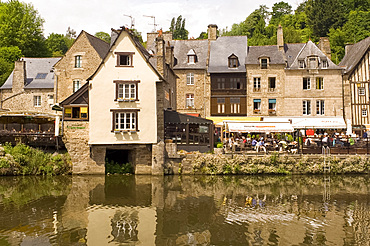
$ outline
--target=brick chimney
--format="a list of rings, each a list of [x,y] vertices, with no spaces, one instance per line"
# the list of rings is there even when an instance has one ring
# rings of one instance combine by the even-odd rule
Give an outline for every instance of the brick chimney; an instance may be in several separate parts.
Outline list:
[[[15,93],[19,93],[23,91],[26,81],[26,62],[23,60],[19,60],[15,62],[14,73],[13,73],[12,92]]]
[[[281,25],[279,24],[277,31],[277,45],[280,51],[283,51],[284,49],[284,44],[283,29]]]
[[[331,50],[330,43],[328,37],[320,37],[319,43],[318,46],[321,51],[330,59],[331,59]]]
[[[165,58],[166,60],[165,53],[166,49],[165,48],[165,42],[162,35],[161,35],[157,37],[155,41],[156,41],[156,47],[157,51],[156,55],[157,61],[157,69],[160,74],[165,78],[165,73],[164,75],[165,69]]]
[[[218,26],[214,24],[210,24],[209,26],[208,24],[208,40],[216,40],[217,38],[217,32]]]

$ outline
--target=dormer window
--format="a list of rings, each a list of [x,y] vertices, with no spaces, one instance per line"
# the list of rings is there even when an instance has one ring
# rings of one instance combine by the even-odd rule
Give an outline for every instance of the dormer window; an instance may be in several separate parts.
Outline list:
[[[304,60],[298,60],[299,69],[300,68],[305,68],[306,67],[305,62]]]
[[[194,50],[192,48],[187,54],[188,60],[188,64],[192,64],[196,63],[197,59],[196,58],[196,54]]]
[[[313,69],[319,68],[318,67],[319,61],[318,57],[314,56],[309,57],[307,58],[308,62],[308,68]]]
[[[325,68],[323,69],[328,68],[329,64],[328,66],[328,62],[325,58],[325,60],[322,60],[322,68]]]
[[[238,57],[236,55],[232,54],[233,55],[229,56],[228,61],[228,67],[231,68],[237,68],[239,65]]]
[[[117,57],[117,67],[133,67],[133,58],[134,52],[115,52],[115,54]]]
[[[267,69],[268,67],[268,63],[269,59],[267,57],[265,58],[261,58],[260,61],[260,65],[261,69]]]

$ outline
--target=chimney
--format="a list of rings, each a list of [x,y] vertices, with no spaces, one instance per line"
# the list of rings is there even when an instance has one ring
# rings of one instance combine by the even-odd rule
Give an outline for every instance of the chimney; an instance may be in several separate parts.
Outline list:
[[[349,43],[345,45],[345,54],[346,56],[349,52],[353,45],[354,44],[352,44]]]
[[[209,26],[208,24],[208,40],[216,40],[217,38],[217,32],[218,26],[214,24],[210,24]]]
[[[165,69],[165,58],[166,60],[165,53],[165,41],[163,40],[163,36],[159,36],[156,38],[156,42],[157,54],[156,53],[157,61],[157,69],[160,74],[162,74],[163,77],[165,77],[164,71]]]
[[[330,59],[331,59],[331,52],[330,43],[328,37],[320,37],[319,43],[318,46],[321,51]]]
[[[13,73],[12,92],[15,93],[23,92],[26,81],[26,62],[23,60],[19,60],[15,62],[14,73]]]
[[[277,30],[277,45],[280,51],[283,51],[284,49],[284,42],[283,33],[283,29],[280,23]]]

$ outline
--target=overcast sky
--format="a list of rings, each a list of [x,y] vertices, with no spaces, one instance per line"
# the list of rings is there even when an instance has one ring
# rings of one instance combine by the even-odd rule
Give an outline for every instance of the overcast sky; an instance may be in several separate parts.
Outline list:
[[[118,0],[21,0],[27,3],[32,3],[34,7],[45,21],[44,26],[44,33],[46,37],[51,33],[65,34],[68,27],[74,29],[78,35],[82,29],[93,35],[97,32],[102,31],[110,34],[111,28],[118,28],[123,25],[129,27],[131,24],[130,15],[134,18],[135,27],[142,35],[146,41],[146,33],[152,31],[154,27],[154,19],[146,16],[154,16],[157,30],[161,28],[165,31],[169,30],[170,23],[172,18],[181,15],[186,19],[186,28],[189,32],[189,37],[198,37],[201,32],[207,30],[208,24],[217,24],[220,29],[228,27],[229,31],[232,24],[242,22],[253,11],[259,7],[259,5],[264,4],[271,10],[272,5],[281,0],[267,0],[263,1],[249,0],[234,0],[232,1],[224,0]],[[295,9],[302,0],[285,0]]]

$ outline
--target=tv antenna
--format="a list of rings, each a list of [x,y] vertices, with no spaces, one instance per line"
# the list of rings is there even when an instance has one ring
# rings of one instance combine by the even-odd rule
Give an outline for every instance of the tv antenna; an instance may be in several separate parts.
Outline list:
[[[135,19],[130,15],[125,15],[124,13],[124,16],[129,17],[131,20],[131,25],[130,29],[134,29],[133,28],[135,24]]]
[[[149,25],[153,25],[153,32],[157,31],[156,30],[156,26],[158,26],[158,24],[156,24],[155,17],[156,16],[151,16],[143,15],[144,17],[148,17],[153,19],[154,23],[153,24],[149,24]]]

